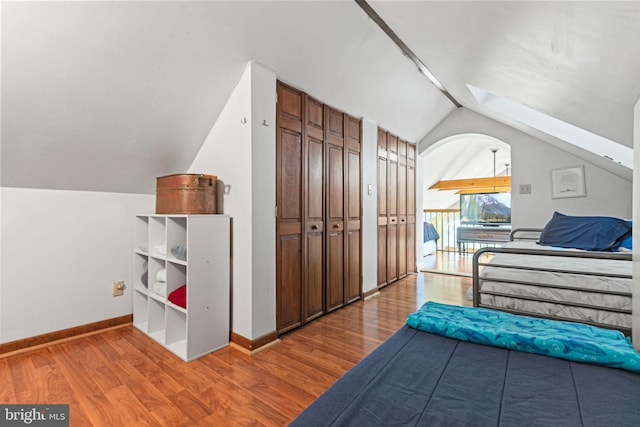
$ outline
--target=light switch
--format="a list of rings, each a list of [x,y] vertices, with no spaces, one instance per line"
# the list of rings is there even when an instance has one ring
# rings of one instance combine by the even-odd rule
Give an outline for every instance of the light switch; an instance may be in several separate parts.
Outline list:
[[[519,187],[519,194],[531,194],[531,184],[520,184]]]
[[[367,193],[368,195],[372,195],[372,184],[368,184],[367,187]]]

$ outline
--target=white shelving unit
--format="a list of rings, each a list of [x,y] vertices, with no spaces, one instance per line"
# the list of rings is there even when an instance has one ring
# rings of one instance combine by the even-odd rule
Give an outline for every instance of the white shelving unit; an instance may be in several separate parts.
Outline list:
[[[229,345],[230,291],[230,217],[223,215],[159,215],[152,214],[135,216],[134,234],[133,325],[184,360],[189,361]],[[166,298],[170,293],[186,283],[186,309],[172,303]],[[172,255],[172,248],[186,243],[186,261]],[[166,280],[163,293],[160,285],[153,287],[161,269],[165,272]],[[143,274],[147,271],[147,284],[143,284]]]

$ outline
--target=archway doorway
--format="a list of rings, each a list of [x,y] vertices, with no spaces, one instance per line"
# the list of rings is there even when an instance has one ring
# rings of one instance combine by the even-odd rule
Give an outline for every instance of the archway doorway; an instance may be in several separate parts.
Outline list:
[[[460,212],[461,202],[473,198],[499,196],[510,209],[510,188],[488,187],[475,186],[475,188],[437,189],[432,188],[440,182],[477,182],[476,178],[506,177],[500,180],[510,182],[511,166],[511,148],[509,144],[494,137],[482,134],[460,134],[445,138],[433,144],[421,153],[419,160],[422,164],[422,198],[424,217],[423,271],[470,276],[472,267],[472,254],[480,247],[497,245],[479,241],[460,242],[458,231],[461,226],[471,226],[484,220],[470,219]],[[479,196],[468,196],[475,193]]]

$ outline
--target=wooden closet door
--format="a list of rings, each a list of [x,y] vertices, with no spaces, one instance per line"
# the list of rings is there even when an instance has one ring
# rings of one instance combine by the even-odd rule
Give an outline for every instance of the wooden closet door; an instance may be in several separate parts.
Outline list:
[[[361,190],[362,186],[361,179],[361,121],[355,118],[345,114],[345,146],[347,155],[345,163],[345,174],[346,178],[345,197],[346,214],[345,265],[345,303],[352,302],[361,298],[361,279],[362,275],[361,266]]]
[[[326,174],[326,198],[327,202],[326,217],[326,252],[326,312],[331,311],[344,305],[344,174],[344,115],[329,107],[325,106],[325,136],[327,165]]]
[[[398,140],[398,179],[397,183],[398,225],[397,243],[398,259],[398,279],[407,275],[407,143],[402,140]]]
[[[276,167],[276,197],[277,209],[276,232],[277,237],[276,260],[276,326],[279,334],[302,324],[302,288],[304,251],[302,234],[303,222],[303,178],[305,174],[303,158],[302,119],[303,108],[302,93],[279,82],[277,82],[277,101]]]
[[[306,169],[304,188],[305,192],[305,221],[304,228],[306,256],[305,261],[305,282],[303,286],[304,316],[304,322],[309,321],[323,314],[324,310],[324,250],[325,246],[324,223],[324,119],[323,104],[316,100],[304,95],[304,114],[305,126],[304,130]]]
[[[377,173],[378,179],[378,232],[377,241],[378,263],[378,286],[383,288],[387,283],[387,229],[388,223],[387,194],[388,190],[387,167],[388,160],[387,141],[388,133],[379,127],[377,139],[378,145]]]
[[[408,273],[412,273],[416,271],[416,237],[415,233],[416,225],[416,211],[415,196],[416,192],[415,181],[416,146],[412,144],[408,144],[407,147],[407,267]]]
[[[398,170],[398,138],[389,133],[387,138],[388,154],[387,187],[388,220],[387,233],[387,283],[397,280],[398,276],[397,250],[398,216],[397,206]]]

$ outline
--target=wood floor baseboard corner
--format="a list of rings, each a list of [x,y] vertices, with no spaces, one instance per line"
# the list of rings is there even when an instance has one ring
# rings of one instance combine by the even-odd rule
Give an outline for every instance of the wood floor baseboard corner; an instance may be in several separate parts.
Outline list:
[[[237,348],[250,355],[253,355],[280,342],[277,331],[274,331],[252,340],[234,332],[231,332],[230,337],[230,344],[235,348]]]
[[[363,294],[363,300],[365,300],[365,301],[380,294],[379,290],[377,287],[368,291]]]
[[[81,337],[132,324],[133,320],[133,315],[129,314],[122,316],[104,320],[62,330],[52,332],[36,336],[0,344],[0,358],[16,354],[54,344],[58,342],[63,342]]]

